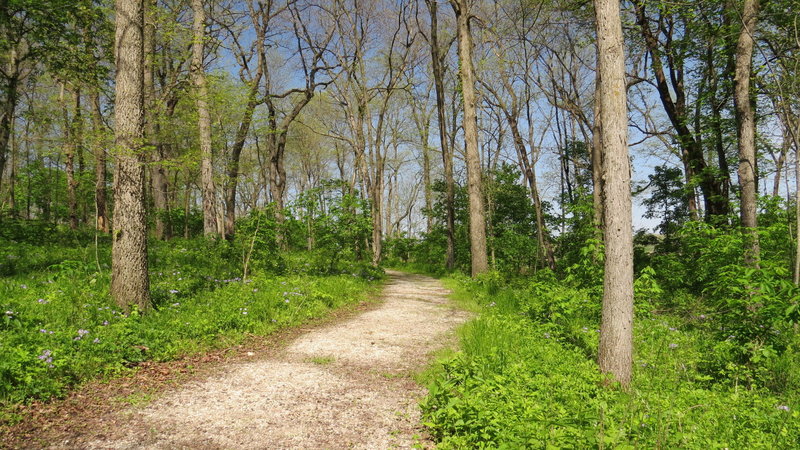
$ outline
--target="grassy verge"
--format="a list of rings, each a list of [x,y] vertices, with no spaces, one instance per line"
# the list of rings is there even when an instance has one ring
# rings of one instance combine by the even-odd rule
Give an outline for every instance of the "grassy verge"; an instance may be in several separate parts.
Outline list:
[[[475,281],[459,277],[447,282],[464,304],[470,298],[479,305],[480,315],[460,330],[462,351],[444,359],[429,385],[429,395],[422,403],[425,424],[442,448],[604,448],[797,448],[800,444],[800,397],[793,380],[779,393],[751,383],[743,384],[735,379],[715,377],[708,369],[716,356],[703,320],[637,310],[636,332],[635,381],[629,393],[604,388],[594,362],[598,343],[599,301],[596,292],[570,288],[551,280],[532,280],[505,287],[489,276]]]
[[[0,282],[0,421],[14,420],[10,412],[14,405],[31,399],[58,396],[88,378],[119,374],[145,360],[168,360],[214,348],[232,345],[242,341],[249,334],[262,335],[321,316],[334,309],[366,299],[375,286],[372,271],[367,278],[355,274],[319,275],[287,270],[280,276],[258,270],[242,280],[240,268],[232,260],[229,248],[202,240],[186,241],[178,240],[168,244],[157,243],[152,247],[151,278],[154,309],[145,313],[119,310],[109,296],[108,247],[65,245],[38,246],[12,243],[3,244],[11,262]]]

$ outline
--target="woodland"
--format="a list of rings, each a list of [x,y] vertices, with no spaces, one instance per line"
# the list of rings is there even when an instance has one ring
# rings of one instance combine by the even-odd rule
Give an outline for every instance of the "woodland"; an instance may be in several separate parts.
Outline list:
[[[452,289],[456,303],[476,316],[458,331],[459,345],[417,377],[429,390],[420,404],[426,433],[442,448],[644,447],[649,448],[800,448],[800,157],[800,10],[793,0],[115,0],[0,0],[0,430],[23,419],[22,405],[58,398],[90,379],[123,375],[145,361],[164,361],[241,342],[248,334],[265,335],[362,300],[381,287],[385,268],[436,275]]]

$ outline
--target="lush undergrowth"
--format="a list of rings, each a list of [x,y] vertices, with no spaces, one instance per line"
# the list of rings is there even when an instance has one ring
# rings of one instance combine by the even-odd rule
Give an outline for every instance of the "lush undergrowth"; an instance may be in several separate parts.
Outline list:
[[[459,277],[453,283],[460,298],[472,297],[481,314],[461,330],[462,350],[446,360],[435,370],[428,397],[422,402],[424,420],[442,448],[783,448],[800,447],[800,381],[796,369],[800,363],[797,335],[775,327],[772,332],[792,335],[780,353],[764,354],[745,363],[731,355],[738,346],[736,339],[718,340],[718,323],[709,315],[654,310],[647,297],[655,294],[656,286],[646,275],[637,282],[637,318],[635,326],[635,376],[629,392],[604,387],[595,362],[599,332],[600,305],[598,289],[579,289],[545,275],[506,284],[490,274],[475,281]]]
[[[358,263],[319,273],[304,254],[258,255],[249,253],[249,243],[241,245],[197,239],[150,243],[150,264],[153,311],[124,311],[116,306],[108,294],[110,246],[102,240],[96,247],[89,235],[57,233],[48,241],[0,239],[0,286],[0,410],[30,399],[57,396],[83,380],[100,375],[116,374],[145,360],[166,360],[239,341],[247,334],[262,335],[322,314],[331,309],[365,299],[373,279],[381,277],[379,272]],[[268,270],[265,261],[279,260],[280,270]],[[246,279],[242,279],[245,261],[250,268]]]

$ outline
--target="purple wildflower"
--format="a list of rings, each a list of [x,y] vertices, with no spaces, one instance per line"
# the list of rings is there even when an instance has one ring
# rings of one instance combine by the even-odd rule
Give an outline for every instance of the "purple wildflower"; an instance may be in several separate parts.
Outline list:
[[[46,300],[42,298],[40,298],[36,301],[40,304],[47,304],[50,303]]]
[[[679,345],[675,343],[671,343],[670,345],[669,343],[669,348],[672,349],[676,349],[678,346]]]
[[[776,407],[778,410],[787,411],[787,412],[790,411],[790,407],[787,405],[780,405]]]
[[[37,358],[45,363],[50,367],[54,367],[52,363],[52,354],[51,350],[43,350],[42,354],[37,357]]]

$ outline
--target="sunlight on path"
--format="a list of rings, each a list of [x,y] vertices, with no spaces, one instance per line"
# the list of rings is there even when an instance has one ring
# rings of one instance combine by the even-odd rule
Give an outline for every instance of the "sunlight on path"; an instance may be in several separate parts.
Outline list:
[[[121,430],[117,438],[87,443],[88,448],[409,448],[420,433],[417,402],[424,392],[410,377],[411,373],[424,367],[432,351],[443,345],[450,331],[468,318],[467,314],[448,307],[446,291],[436,279],[390,271],[381,306],[345,321],[312,331],[299,337],[277,357],[233,365],[212,378],[188,384],[145,407],[126,411],[121,421],[138,424],[135,429]]]

